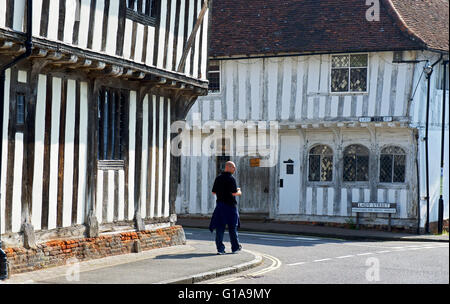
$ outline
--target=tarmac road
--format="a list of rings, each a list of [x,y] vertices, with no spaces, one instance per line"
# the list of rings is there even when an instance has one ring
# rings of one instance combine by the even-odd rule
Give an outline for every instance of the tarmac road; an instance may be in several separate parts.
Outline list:
[[[241,232],[239,236],[244,249],[260,253],[264,258],[264,263],[259,267],[233,275],[212,280],[202,283],[229,284],[375,284],[449,284],[449,244],[433,242],[383,241],[352,241],[328,238],[265,233]],[[202,229],[191,229],[185,228],[187,238],[191,240],[204,240],[211,239],[209,231]],[[225,241],[229,240],[226,234]],[[231,246],[225,242],[226,247]]]

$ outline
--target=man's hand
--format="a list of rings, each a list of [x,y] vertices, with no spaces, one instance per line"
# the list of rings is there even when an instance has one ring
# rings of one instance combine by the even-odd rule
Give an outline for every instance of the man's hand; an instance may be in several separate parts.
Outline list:
[[[240,188],[237,188],[237,192],[236,193],[232,193],[233,196],[241,196],[242,195],[241,190]]]

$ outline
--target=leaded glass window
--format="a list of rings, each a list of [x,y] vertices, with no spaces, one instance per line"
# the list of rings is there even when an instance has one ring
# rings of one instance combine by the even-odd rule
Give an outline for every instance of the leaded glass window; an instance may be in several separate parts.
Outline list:
[[[343,177],[344,181],[356,182],[357,181],[369,181],[369,150],[365,147],[361,145],[350,145],[345,149],[344,154],[344,168]]]
[[[401,183],[405,182],[406,155],[405,151],[401,148],[394,146],[390,146],[382,149],[380,156],[380,182],[391,183]]]
[[[332,149],[325,145],[319,145],[312,148],[309,153],[309,181],[332,181],[333,163],[333,153]]]
[[[331,82],[331,92],[367,92],[367,78],[368,56],[367,54],[353,54],[349,55],[332,55]]]
[[[212,93],[219,93],[220,91],[220,75],[221,77],[220,70],[220,65],[219,61],[210,61],[209,66],[208,76],[209,86],[209,92]]]

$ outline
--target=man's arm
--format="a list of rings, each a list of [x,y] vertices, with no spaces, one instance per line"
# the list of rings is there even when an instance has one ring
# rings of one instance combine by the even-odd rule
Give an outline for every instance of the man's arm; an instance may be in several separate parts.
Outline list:
[[[241,190],[240,188],[237,188],[237,192],[231,194],[235,197],[237,196],[241,196],[242,195]]]

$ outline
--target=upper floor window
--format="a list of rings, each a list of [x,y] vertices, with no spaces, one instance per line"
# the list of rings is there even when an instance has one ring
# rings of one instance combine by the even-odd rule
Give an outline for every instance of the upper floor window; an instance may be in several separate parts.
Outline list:
[[[369,181],[369,150],[365,147],[361,145],[350,145],[345,149],[344,154],[344,161],[343,180],[351,182],[364,181]]]
[[[220,62],[218,61],[210,61],[209,64],[208,78],[209,82],[209,93],[220,93],[221,74],[220,71]]]
[[[128,96],[127,91],[109,88],[100,90],[98,98],[98,160],[124,160],[124,152],[128,129],[127,126],[127,112]]]
[[[368,54],[351,54],[349,55],[332,55],[331,80],[331,92],[337,93],[354,92],[367,92],[368,66]]]
[[[126,17],[142,24],[154,26],[155,24],[160,0],[127,0],[127,8]]]
[[[332,181],[333,163],[333,153],[332,149],[325,145],[319,145],[312,148],[309,153],[309,176],[308,181]]]
[[[393,146],[390,146],[382,149],[380,156],[380,182],[393,183],[401,183],[405,182],[406,155],[405,151],[401,148]]]
[[[440,63],[435,69],[434,73],[436,73],[436,88],[439,90],[443,90],[444,88],[444,65]],[[450,68],[448,64],[446,65],[445,74],[445,83],[446,81],[445,89],[448,90],[450,89],[449,86],[449,70]]]

